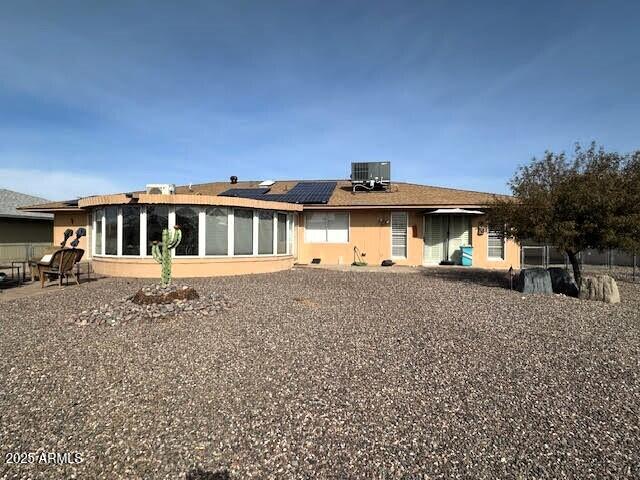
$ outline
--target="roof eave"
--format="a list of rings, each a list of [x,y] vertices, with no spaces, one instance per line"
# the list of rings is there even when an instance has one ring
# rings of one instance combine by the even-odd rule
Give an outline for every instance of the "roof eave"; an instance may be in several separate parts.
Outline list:
[[[438,204],[397,204],[375,205],[348,205],[314,204],[304,205],[304,209],[351,209],[409,209],[414,210],[427,209],[431,209],[443,207],[472,208],[489,208],[489,205],[476,203],[474,204],[452,203],[449,204],[445,203],[440,203]]]
[[[0,218],[24,219],[29,220],[40,220],[53,221],[53,216],[35,215],[31,215],[9,214],[0,214]]]

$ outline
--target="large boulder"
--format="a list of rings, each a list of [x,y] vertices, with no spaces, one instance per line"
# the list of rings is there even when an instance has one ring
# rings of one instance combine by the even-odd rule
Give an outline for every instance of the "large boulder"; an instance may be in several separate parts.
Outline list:
[[[565,269],[560,267],[552,267],[547,269],[550,274],[553,292],[557,294],[562,294],[567,296],[578,297],[578,287],[571,273]]]
[[[584,299],[602,301],[608,303],[620,303],[620,298],[619,291],[616,283],[614,279],[608,275],[584,275],[581,280],[579,298]]]
[[[521,270],[518,280],[518,290],[523,293],[532,294],[552,294],[553,292],[550,273],[545,268],[532,268],[530,269],[525,269]]]

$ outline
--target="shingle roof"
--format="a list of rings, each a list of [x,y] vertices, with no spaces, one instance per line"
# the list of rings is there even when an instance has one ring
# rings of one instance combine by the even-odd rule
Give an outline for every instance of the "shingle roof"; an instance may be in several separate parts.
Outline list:
[[[481,206],[489,204],[493,199],[495,195],[490,193],[431,186],[400,182],[392,183],[387,191],[377,191],[353,193],[350,180],[337,180],[337,185],[329,201],[326,205],[335,207],[398,206]],[[259,188],[260,181],[244,181],[233,185],[228,182],[216,182],[193,185],[190,191],[187,186],[176,187],[176,193],[190,193],[208,195],[217,195],[231,188],[246,189]],[[283,194],[290,190],[299,182],[309,180],[288,180],[284,181],[277,181],[271,188],[268,194]]]
[[[25,206],[19,207],[19,210],[24,211],[32,211],[65,210],[81,210],[78,206],[78,200],[77,199],[73,200],[68,200],[48,202],[43,203],[31,204]]]
[[[53,219],[53,215],[44,213],[37,213],[17,210],[17,207],[31,205],[35,203],[41,203],[46,202],[46,199],[25,194],[5,189],[0,189],[0,217],[24,218],[39,219],[44,219],[49,220]]]
[[[343,207],[347,208],[384,207],[404,206],[409,207],[470,206],[481,207],[489,204],[496,195],[490,193],[423,185],[401,182],[395,182],[391,184],[387,191],[358,192],[353,194],[350,180],[315,180],[319,182],[336,182],[337,184],[328,203],[315,207]],[[176,193],[180,194],[209,195],[218,195],[230,189],[259,189],[261,181],[241,181],[234,184],[227,182],[213,182],[176,187]],[[69,200],[35,205],[29,205],[28,209],[34,211],[73,210],[78,209],[78,200]],[[268,200],[270,194],[282,196],[293,189],[300,182],[312,182],[312,180],[281,180],[274,183],[267,194],[263,199]],[[145,193],[140,191],[133,194]]]

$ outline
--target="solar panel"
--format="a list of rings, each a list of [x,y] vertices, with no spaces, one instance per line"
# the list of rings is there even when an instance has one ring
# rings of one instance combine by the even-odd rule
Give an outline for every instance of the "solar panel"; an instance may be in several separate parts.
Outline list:
[[[268,188],[239,188],[235,189],[230,189],[223,192],[219,194],[220,196],[237,197],[241,198],[258,199],[264,199],[265,194],[271,189]]]
[[[270,188],[239,188],[226,190],[218,195],[224,196],[244,198],[302,204],[324,204],[328,202],[337,184],[336,182],[298,182],[289,192],[278,194],[268,194]]]
[[[285,202],[303,204],[322,203],[327,203],[329,200],[337,184],[336,182],[299,182],[296,186],[289,191],[285,196]]]

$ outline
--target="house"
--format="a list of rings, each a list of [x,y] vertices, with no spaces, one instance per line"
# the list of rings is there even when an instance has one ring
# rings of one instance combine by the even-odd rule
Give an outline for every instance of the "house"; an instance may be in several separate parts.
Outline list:
[[[0,189],[0,244],[51,243],[53,239],[52,236],[52,227],[54,215],[50,213],[46,213],[20,210],[17,208],[29,205],[40,204],[47,201],[45,199],[5,189]]]
[[[159,276],[159,267],[151,256],[152,241],[160,241],[162,229],[179,225],[183,233],[182,242],[174,251],[173,271],[174,277],[187,277],[269,272],[288,269],[295,263],[350,264],[357,258],[376,266],[388,258],[399,265],[434,265],[460,262],[460,245],[473,246],[473,266],[498,269],[519,268],[520,248],[516,243],[503,237],[501,229],[487,225],[485,212],[494,194],[398,182],[335,180],[238,181],[234,176],[229,182],[216,182],[185,186],[148,185],[146,191],[94,196],[71,201],[44,203],[30,206],[24,211],[54,213],[54,236],[57,240],[67,228],[86,227],[88,234],[80,240],[97,273],[115,276],[154,277]]]

